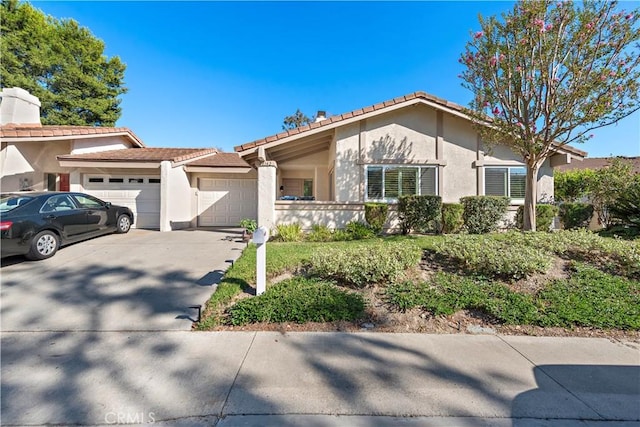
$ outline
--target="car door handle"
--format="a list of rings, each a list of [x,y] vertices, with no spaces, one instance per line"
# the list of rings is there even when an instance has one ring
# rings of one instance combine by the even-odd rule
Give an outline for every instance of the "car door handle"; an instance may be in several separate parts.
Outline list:
[[[55,215],[51,214],[44,217],[46,219],[55,219],[56,217]]]

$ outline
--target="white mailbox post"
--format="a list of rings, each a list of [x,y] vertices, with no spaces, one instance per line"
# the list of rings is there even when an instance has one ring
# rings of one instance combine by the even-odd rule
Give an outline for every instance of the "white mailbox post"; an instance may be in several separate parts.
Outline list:
[[[269,231],[265,226],[260,226],[253,232],[253,242],[257,245],[256,262],[256,295],[260,295],[265,292],[266,288],[266,243],[269,238]]]

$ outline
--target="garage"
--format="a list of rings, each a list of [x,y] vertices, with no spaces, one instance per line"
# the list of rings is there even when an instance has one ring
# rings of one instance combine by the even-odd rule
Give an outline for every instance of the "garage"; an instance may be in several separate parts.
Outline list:
[[[135,216],[134,228],[160,228],[160,209],[161,205],[160,176],[140,176],[136,175],[120,176],[86,175],[83,186],[86,193],[117,205],[127,206],[132,210]]]
[[[245,218],[255,219],[257,215],[257,182],[253,179],[234,179],[200,178],[198,185],[198,226],[238,226],[241,220]]]

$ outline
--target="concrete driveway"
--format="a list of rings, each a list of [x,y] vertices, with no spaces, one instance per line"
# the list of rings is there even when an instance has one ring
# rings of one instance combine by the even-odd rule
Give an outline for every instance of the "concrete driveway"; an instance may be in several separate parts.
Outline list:
[[[145,330],[189,330],[198,312],[188,306],[205,304],[231,261],[239,257],[244,247],[237,230],[221,231],[189,230],[164,233],[146,230],[131,230],[128,234],[104,236],[63,248],[52,259],[36,262],[26,261],[21,256],[4,259],[0,271],[2,284],[0,294],[1,302],[0,312],[2,331],[122,331]]]

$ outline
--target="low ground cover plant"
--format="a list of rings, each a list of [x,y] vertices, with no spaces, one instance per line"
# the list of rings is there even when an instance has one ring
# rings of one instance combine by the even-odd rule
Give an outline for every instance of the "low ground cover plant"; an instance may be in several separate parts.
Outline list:
[[[515,280],[527,277],[535,273],[543,273],[550,267],[552,258],[550,253],[528,245],[522,242],[515,242],[508,240],[498,240],[490,236],[477,235],[471,236],[448,235],[435,246],[435,252],[456,262],[465,271],[469,274]]]
[[[241,293],[253,294],[252,285],[255,281],[255,246],[250,244],[226,274],[208,303],[198,329],[210,329],[218,325],[243,324],[247,322],[330,322],[326,307],[341,314],[339,319],[357,322],[367,321],[374,303],[378,310],[383,296],[385,310],[398,313],[428,313],[433,316],[450,316],[464,309],[484,313],[497,324],[571,328],[580,327],[640,331],[640,242],[602,237],[590,232],[581,230],[550,233],[512,231],[487,235],[394,236],[353,241],[309,242],[269,242],[267,252],[267,281],[279,281],[288,276],[293,279],[269,285],[264,296],[245,298],[234,304]],[[548,278],[545,274],[550,262],[555,263],[554,272],[561,265],[568,266],[563,274]],[[364,314],[360,314],[359,304],[344,296],[353,294],[362,300]],[[320,313],[320,317],[307,313],[307,309]],[[324,302],[319,306],[312,305],[315,300]]]
[[[352,321],[363,317],[365,305],[363,297],[359,294],[341,289],[331,282],[296,277],[286,280],[270,287],[260,296],[241,300],[229,309],[229,322],[233,325],[241,325],[259,322],[294,322],[298,323],[313,322],[328,322],[342,320]]]
[[[332,279],[349,286],[360,287],[384,281],[394,281],[408,268],[417,265],[421,257],[421,252],[419,248],[409,242],[399,243],[389,243],[380,242],[365,247],[359,246],[346,246],[341,248],[331,247],[320,249],[311,256],[309,263],[309,274],[326,279]]]

